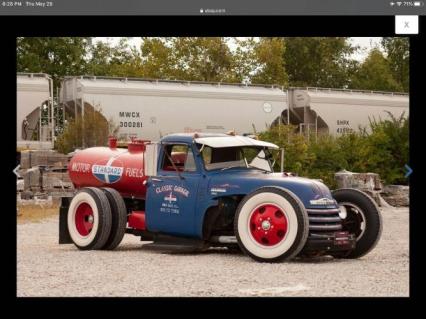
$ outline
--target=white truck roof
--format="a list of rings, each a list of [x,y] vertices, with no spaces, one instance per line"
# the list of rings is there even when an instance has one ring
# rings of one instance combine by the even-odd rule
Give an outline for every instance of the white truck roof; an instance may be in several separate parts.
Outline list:
[[[205,137],[195,138],[195,142],[201,144],[214,148],[234,147],[251,146],[265,147],[267,148],[276,149],[280,148],[278,146],[272,143],[257,140],[249,137],[241,136],[213,136],[211,137]]]

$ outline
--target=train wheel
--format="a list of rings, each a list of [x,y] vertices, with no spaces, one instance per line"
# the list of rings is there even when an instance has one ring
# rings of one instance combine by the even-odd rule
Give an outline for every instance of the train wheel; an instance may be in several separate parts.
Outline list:
[[[123,199],[119,193],[115,189],[109,188],[102,188],[102,190],[108,198],[109,204],[111,209],[112,219],[111,231],[107,241],[101,249],[111,250],[115,248],[119,245],[122,240],[125,233],[127,221],[127,211],[125,203]]]
[[[234,222],[234,229],[240,248],[248,255],[257,261],[268,262],[276,262],[291,259],[299,253],[305,244],[307,239],[309,228],[308,217],[303,205],[297,197],[289,191],[284,189],[272,187],[264,187],[246,196],[238,206]]]
[[[333,191],[332,195],[346,215],[342,222],[343,231],[347,231],[352,234],[353,234],[356,239],[356,247],[348,252],[336,253],[332,255],[337,258],[347,258],[349,259],[362,257],[371,251],[376,245],[380,238],[382,230],[382,221],[380,211],[373,199],[370,196],[363,192],[355,189],[340,189]]]
[[[107,196],[98,188],[88,187],[78,191],[71,201],[68,211],[67,221],[69,234],[73,242],[78,248],[83,250],[98,249],[102,248],[107,241],[110,233],[112,220],[111,211]]]

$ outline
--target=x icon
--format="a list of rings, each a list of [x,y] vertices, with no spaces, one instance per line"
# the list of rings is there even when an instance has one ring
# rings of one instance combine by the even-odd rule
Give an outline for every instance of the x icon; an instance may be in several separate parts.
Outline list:
[[[396,15],[395,18],[395,33],[398,34],[418,34],[419,30],[418,25],[418,16],[410,15]]]

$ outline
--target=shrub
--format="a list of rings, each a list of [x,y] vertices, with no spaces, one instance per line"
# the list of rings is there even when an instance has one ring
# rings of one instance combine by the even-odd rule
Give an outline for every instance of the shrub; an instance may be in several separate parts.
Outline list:
[[[407,179],[405,178],[404,165],[408,163],[409,159],[409,119],[404,117],[404,113],[397,119],[389,112],[390,120],[381,121],[376,121],[376,119],[370,120],[371,133],[365,137],[367,146],[365,160],[367,170],[378,173],[387,184],[407,184]]]
[[[344,154],[341,150],[337,141],[336,138],[330,135],[326,135],[322,136],[319,136],[317,140],[311,139],[308,152],[312,153],[315,159],[307,169],[307,177],[322,179],[327,186],[334,188],[335,186],[334,173],[346,167],[346,159]]]
[[[85,114],[83,118],[79,117],[71,119],[69,121],[65,127],[63,133],[58,136],[55,144],[55,148],[58,152],[66,154],[78,148],[86,147],[101,146],[107,146],[108,136],[116,133],[117,129],[111,121],[107,121],[103,115],[100,108],[86,107],[85,110]]]
[[[360,128],[359,132],[348,133],[338,137],[327,135],[320,136],[316,139],[311,137],[309,140],[296,132],[296,127],[290,126],[272,127],[267,131],[259,134],[260,139],[274,143],[285,149],[285,170],[296,173],[301,176],[321,179],[331,188],[336,187],[334,175],[338,170],[344,169],[355,172],[371,172],[379,174],[385,184],[407,184],[407,180],[404,175],[404,165],[408,163],[409,149],[409,119],[404,117],[404,112],[398,119],[389,112],[389,119],[383,120],[370,119],[369,132],[365,129]]]
[[[286,171],[290,171],[300,175],[305,175],[307,169],[315,159],[313,155],[308,152],[308,144],[304,137],[295,132],[295,126],[287,126],[282,125],[281,127],[277,126],[272,127],[268,130],[259,134],[259,139],[271,142],[277,145],[285,150],[285,162],[284,164]],[[278,160],[275,169],[279,169],[279,162]]]

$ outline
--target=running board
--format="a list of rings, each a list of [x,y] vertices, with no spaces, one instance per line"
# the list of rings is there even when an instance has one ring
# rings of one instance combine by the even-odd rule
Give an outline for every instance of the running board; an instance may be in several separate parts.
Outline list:
[[[169,252],[190,252],[201,251],[207,248],[206,247],[205,245],[184,245],[172,244],[168,244],[150,243],[152,244],[147,244],[143,245],[143,249],[147,249],[151,250]]]
[[[194,238],[186,238],[178,237],[167,235],[159,234],[155,234],[153,239],[153,243],[143,245],[144,249],[145,248],[156,250],[175,251],[198,251],[203,250],[207,248],[206,242],[200,239]]]

